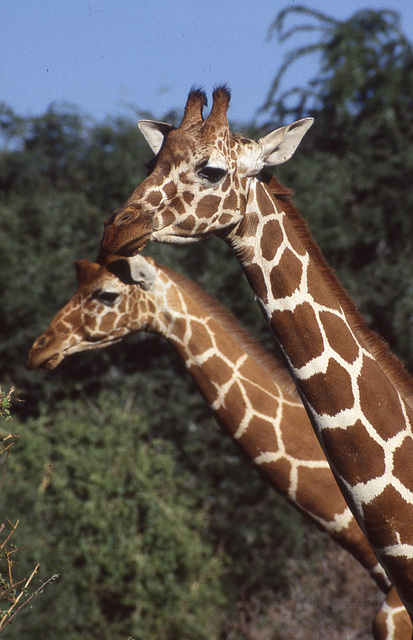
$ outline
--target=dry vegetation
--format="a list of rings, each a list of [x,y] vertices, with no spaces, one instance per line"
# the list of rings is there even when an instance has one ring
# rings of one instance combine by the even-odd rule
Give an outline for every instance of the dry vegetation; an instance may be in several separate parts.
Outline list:
[[[372,621],[383,600],[383,596],[365,570],[346,552],[328,538],[324,538],[322,548],[306,561],[300,559],[299,563],[292,557],[289,563],[291,578],[287,596],[274,598],[274,602],[264,612],[259,602],[240,605],[236,622],[229,633],[226,640],[236,640],[240,635],[247,640],[308,640],[322,638],[333,640],[372,640]]]
[[[33,590],[33,580],[39,568],[39,563],[35,566],[28,577],[15,578],[16,554],[21,550],[13,544],[13,536],[19,524],[19,520],[13,523],[5,517],[5,522],[0,522],[0,632],[13,620],[15,616],[39,594],[49,582],[53,581],[58,576],[52,576],[37,588]],[[1,468],[0,491],[1,491],[8,458],[12,449],[19,437],[11,433],[0,433],[0,452]],[[0,387],[0,418],[6,423],[11,422],[10,404],[18,399],[18,395],[13,386],[6,394]],[[5,515],[1,514],[2,521]]]

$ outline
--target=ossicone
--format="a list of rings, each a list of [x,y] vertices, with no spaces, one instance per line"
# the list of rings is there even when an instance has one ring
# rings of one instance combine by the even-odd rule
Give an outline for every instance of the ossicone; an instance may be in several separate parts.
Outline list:
[[[184,112],[184,116],[179,128],[186,129],[203,121],[203,108],[207,103],[207,98],[205,92],[199,88],[193,87],[188,96]]]

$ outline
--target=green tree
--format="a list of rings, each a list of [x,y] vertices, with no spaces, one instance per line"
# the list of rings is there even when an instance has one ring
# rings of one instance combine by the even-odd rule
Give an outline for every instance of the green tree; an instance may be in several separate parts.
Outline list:
[[[137,639],[214,638],[219,620],[217,614],[226,601],[223,590],[223,555],[215,549],[206,525],[206,514],[202,512],[188,473],[178,469],[171,444],[159,438],[151,438],[142,416],[136,415],[129,400],[118,396],[81,404],[64,403],[53,417],[45,416],[25,422],[25,438],[20,440],[17,453],[11,460],[4,488],[12,518],[23,509],[25,517],[16,533],[16,543],[24,541],[26,562],[39,561],[43,572],[58,570],[60,577],[54,588],[38,599],[30,616],[21,613],[9,632],[10,638],[28,635],[32,638],[104,639],[132,636]]]
[[[269,36],[276,34],[281,43],[299,33],[318,34],[319,39],[290,51],[273,81],[263,108],[278,115],[281,112],[298,114],[300,109],[302,116],[313,109],[319,116],[322,111],[332,130],[337,122],[343,125],[343,121],[348,121],[384,110],[388,107],[401,109],[410,105],[410,96],[399,92],[403,82],[411,76],[412,47],[401,29],[399,16],[396,12],[365,9],[357,12],[346,20],[341,21],[320,12],[299,5],[282,10],[270,27]],[[277,97],[281,82],[288,69],[304,57],[315,54],[320,63],[310,83],[310,89],[296,86]],[[288,19],[303,15],[309,21],[286,28]],[[295,99],[288,105],[288,98]]]

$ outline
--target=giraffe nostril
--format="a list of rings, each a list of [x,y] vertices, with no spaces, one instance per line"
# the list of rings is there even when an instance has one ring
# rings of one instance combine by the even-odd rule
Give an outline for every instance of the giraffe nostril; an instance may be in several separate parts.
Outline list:
[[[132,212],[130,211],[125,211],[117,215],[115,220],[117,224],[122,223],[126,221],[131,218],[132,214]]]
[[[130,208],[126,209],[120,208],[115,210],[111,217],[104,223],[105,228],[125,222],[127,220],[132,216],[132,211]]]
[[[37,341],[36,345],[35,343],[36,348],[42,348],[46,343],[46,339],[45,337],[42,337]]]

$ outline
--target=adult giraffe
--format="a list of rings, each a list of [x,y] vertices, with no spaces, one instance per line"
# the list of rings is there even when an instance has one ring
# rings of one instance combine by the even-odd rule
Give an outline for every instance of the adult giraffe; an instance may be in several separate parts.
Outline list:
[[[53,369],[69,354],[108,346],[135,332],[147,330],[160,334],[170,341],[184,362],[204,398],[212,407],[216,420],[271,487],[285,497],[288,501],[352,554],[368,571],[387,597],[374,622],[374,636],[381,640],[407,640],[411,635],[410,619],[394,588],[390,586],[375,556],[347,506],[327,462],[289,375],[282,363],[270,356],[242,330],[231,315],[191,282],[149,258],[138,255],[128,260],[109,260],[106,267],[84,260],[76,263],[78,282],[77,292],[55,317],[47,329],[34,343],[28,356],[27,367]]]
[[[313,120],[305,119],[281,128],[256,141],[230,133],[227,118],[230,95],[225,86],[214,90],[212,112],[204,122],[202,114],[206,94],[198,90],[190,92],[181,125],[176,129],[164,123],[141,121],[139,126],[158,158],[154,170],[107,223],[101,247],[101,256],[107,252],[129,255],[136,253],[151,239],[172,243],[192,242],[213,234],[220,235],[235,251],[272,329],[273,335],[284,353],[314,427],[334,473],[353,513],[397,589],[412,618],[413,614],[413,493],[412,380],[381,340],[368,329],[353,303],[331,271],[311,237],[303,220],[288,199],[289,192],[276,179],[263,174],[264,167],[283,163],[291,157]]]

